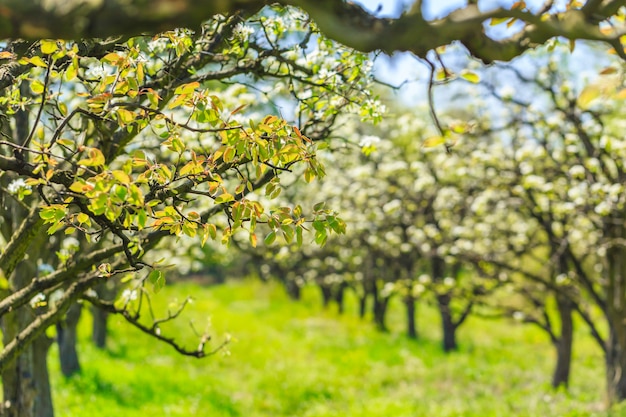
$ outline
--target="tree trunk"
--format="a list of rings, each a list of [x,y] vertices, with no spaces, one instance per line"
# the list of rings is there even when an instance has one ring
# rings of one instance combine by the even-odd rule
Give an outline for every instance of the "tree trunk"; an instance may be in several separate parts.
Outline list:
[[[347,286],[345,282],[343,282],[337,286],[334,296],[334,299],[337,304],[338,308],[338,312],[339,314],[343,314],[344,310],[344,298],[345,290]]]
[[[107,327],[108,313],[105,311],[95,306],[91,306],[91,311],[93,319],[92,330],[92,340],[96,347],[103,349],[106,347],[106,341],[108,332]]]
[[[626,329],[624,325],[626,321],[626,249],[621,245],[612,245],[607,250],[608,278],[607,295],[607,315],[609,322],[609,336],[606,357],[607,397],[610,404],[626,400]],[[626,238],[626,231],[624,226],[619,227],[614,224],[609,230],[609,236],[617,240]]]
[[[626,352],[622,346],[620,346],[619,337],[613,329],[611,329],[608,343],[608,347],[606,355],[606,366],[607,392],[608,400],[611,405],[626,399]]]
[[[324,308],[327,308],[332,298],[332,294],[331,287],[327,285],[323,284],[319,284],[319,287],[322,295]]]
[[[555,343],[557,358],[556,367],[554,371],[552,382],[552,387],[557,388],[560,386],[568,387],[570,373],[572,352],[573,336],[573,324],[572,315],[573,307],[571,301],[564,296],[557,294],[556,301],[561,323],[560,328],[560,336]]]
[[[295,280],[291,280],[289,278],[285,283],[286,290],[288,295],[291,300],[298,301],[301,299],[301,289],[300,287]]]
[[[103,349],[106,347],[106,342],[108,334],[107,323],[109,313],[95,306],[91,306],[91,311],[93,319],[92,330],[92,340],[97,347]],[[99,284],[95,289],[100,299],[107,301],[112,301],[115,299],[116,291],[115,284],[111,281],[107,281]]]
[[[450,301],[451,297],[449,293],[445,293],[437,296],[438,304],[442,322],[443,342],[443,348],[444,352],[449,352],[457,349],[458,347],[456,340],[456,326],[453,320],[450,308]]]
[[[373,292],[373,310],[374,322],[376,326],[379,331],[387,332],[388,330],[386,323],[386,315],[389,297],[383,297],[382,299],[378,293],[378,291],[376,287]]]
[[[359,296],[359,317],[360,319],[364,319],[366,314],[367,308],[367,293],[362,294],[364,295]]]
[[[51,343],[48,337],[43,335],[26,347],[13,363],[8,366],[2,374],[3,400],[1,409],[3,417],[54,417],[47,364],[47,353]],[[29,305],[25,305],[4,315],[0,323],[2,327],[3,341],[5,345],[10,341],[34,319],[36,313]],[[35,277],[36,267],[33,262],[22,261],[16,268],[10,281],[12,289],[21,288]]]
[[[69,308],[66,314],[65,318],[56,324],[57,332],[57,340],[59,347],[59,355],[61,370],[64,376],[68,377],[80,372],[80,366],[77,351],[77,327],[82,309],[82,304],[76,303]]]
[[[415,305],[416,303],[414,298],[410,296],[406,296],[404,300],[406,308],[406,318],[407,332],[407,336],[412,339],[417,339],[416,320],[415,316],[416,314],[416,310]]]
[[[437,296],[438,306],[441,318],[443,339],[443,348],[444,352],[449,352],[457,349],[458,347],[456,341],[456,326],[453,320],[452,313],[450,309],[451,294],[447,292],[444,294],[438,294]],[[445,261],[439,257],[433,257],[431,261],[432,275],[432,281],[439,282],[444,278],[445,270]]]

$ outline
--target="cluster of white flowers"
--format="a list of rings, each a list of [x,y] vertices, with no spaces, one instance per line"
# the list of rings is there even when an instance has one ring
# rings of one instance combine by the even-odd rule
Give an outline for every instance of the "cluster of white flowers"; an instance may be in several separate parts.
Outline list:
[[[233,33],[233,35],[239,40],[244,42],[248,40],[255,32],[254,28],[244,23],[240,23],[234,28]]]
[[[124,302],[128,302],[132,301],[137,300],[138,296],[138,291],[134,289],[130,289],[126,288],[122,293],[120,297]]]
[[[8,192],[13,195],[17,195],[20,191],[21,190],[31,190],[31,186],[27,184],[26,183],[24,179],[20,178],[14,180],[10,183],[9,184],[7,188]]]
[[[30,304],[32,308],[36,308],[42,306],[46,304],[45,299],[46,301],[46,295],[40,292],[41,293],[36,294],[33,298],[32,297],[29,303]]]
[[[359,146],[363,148],[368,147],[375,146],[381,142],[381,141],[380,137],[372,135],[364,135],[363,137],[362,135],[360,142],[359,141]]]

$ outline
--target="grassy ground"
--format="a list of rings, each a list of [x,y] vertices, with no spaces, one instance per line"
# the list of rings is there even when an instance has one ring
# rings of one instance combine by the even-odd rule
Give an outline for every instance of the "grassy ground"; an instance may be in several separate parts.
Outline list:
[[[108,351],[98,351],[88,342],[89,314],[82,319],[80,352],[83,372],[68,380],[59,375],[55,351],[51,352],[55,407],[59,417],[140,416],[273,416],[445,417],[450,416],[590,416],[623,415],[618,409],[610,414],[602,410],[604,384],[601,354],[585,336],[575,347],[572,384],[569,392],[553,392],[549,386],[553,350],[543,334],[530,327],[503,322],[487,322],[472,318],[459,331],[460,351],[446,356],[439,348],[438,318],[431,309],[419,309],[420,341],[409,341],[401,333],[401,311],[399,307],[391,312],[392,333],[380,334],[350,312],[342,317],[320,308],[318,295],[313,288],[305,292],[304,303],[289,302],[279,287],[245,281],[206,289],[189,283],[166,287],[158,297],[165,307],[168,299],[193,294],[197,300],[191,307],[193,313],[177,322],[178,329],[168,329],[189,335],[188,319],[193,316],[196,327],[202,327],[210,317],[217,340],[231,332],[234,340],[225,351],[207,359],[198,360],[179,356],[170,348],[113,319],[111,344]]]

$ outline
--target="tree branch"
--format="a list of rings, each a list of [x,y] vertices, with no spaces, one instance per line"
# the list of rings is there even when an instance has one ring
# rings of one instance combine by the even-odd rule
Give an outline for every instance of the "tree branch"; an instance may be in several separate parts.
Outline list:
[[[308,12],[327,36],[350,47],[366,52],[378,50],[388,53],[399,51],[409,51],[423,58],[430,51],[458,40],[475,56],[486,62],[510,60],[554,37],[598,41],[610,44],[619,43],[624,31],[624,27],[603,34],[598,23],[615,16],[623,2],[615,1],[602,5],[598,0],[589,0],[582,10],[574,8],[550,15],[546,10],[536,14],[521,8],[480,11],[474,1],[440,19],[428,21],[419,12],[407,13],[397,18],[378,18],[353,2],[334,0],[281,0],[280,4],[300,7]],[[265,0],[225,0],[217,2],[208,2],[204,0],[153,1],[141,0],[106,0],[91,3],[75,0],[53,3],[42,0],[32,0],[5,6],[0,17],[0,38],[38,39],[43,38],[103,38],[116,35],[132,36],[144,33],[154,33],[181,27],[197,29],[203,21],[217,14],[254,14],[266,5]],[[485,33],[483,25],[492,19],[516,19],[526,24],[520,31],[503,40],[495,40]],[[623,48],[616,48],[619,55],[626,60]]]

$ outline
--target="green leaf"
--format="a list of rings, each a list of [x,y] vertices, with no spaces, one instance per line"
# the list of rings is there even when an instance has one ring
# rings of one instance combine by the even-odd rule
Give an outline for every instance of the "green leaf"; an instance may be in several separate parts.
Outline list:
[[[61,221],[58,221],[51,226],[49,228],[47,231],[48,234],[51,235],[53,234],[61,228],[65,224]]]
[[[153,286],[153,290],[156,294],[157,293],[164,287],[165,283],[165,278],[163,273],[161,270],[153,269],[148,276],[149,283],[150,282]]]
[[[275,231],[272,231],[265,237],[264,242],[266,245],[270,245],[274,242],[276,238],[276,234]]]
[[[55,211],[53,207],[43,207],[39,214],[42,219],[45,220],[49,220],[54,218],[54,215]]]

